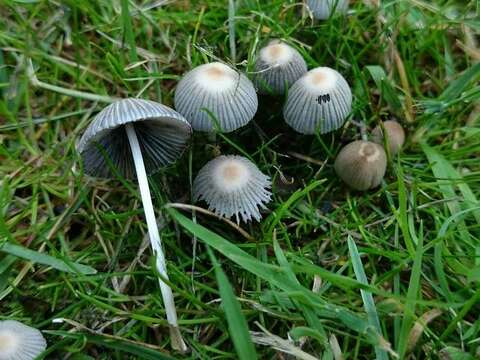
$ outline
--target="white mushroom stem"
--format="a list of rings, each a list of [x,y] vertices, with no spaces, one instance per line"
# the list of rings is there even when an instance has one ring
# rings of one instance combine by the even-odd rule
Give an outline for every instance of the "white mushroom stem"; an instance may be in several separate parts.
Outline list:
[[[162,248],[161,240],[151,198],[146,171],[138,139],[133,124],[126,124],[125,127],[129,142],[134,162],[143,206],[150,240],[153,251],[156,258],[156,266],[159,273],[162,277],[168,280],[165,257]],[[170,333],[173,348],[180,351],[186,351],[187,347],[182,337],[178,327],[177,315],[171,287],[159,278],[159,282],[168,322],[170,326]]]

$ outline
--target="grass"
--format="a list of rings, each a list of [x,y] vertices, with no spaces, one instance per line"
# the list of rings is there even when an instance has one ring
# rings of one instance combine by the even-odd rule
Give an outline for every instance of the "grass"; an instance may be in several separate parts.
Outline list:
[[[302,359],[444,358],[471,359],[480,357],[480,228],[480,205],[479,50],[476,44],[480,24],[474,14],[479,11],[477,1],[413,0],[352,1],[351,15],[313,23],[297,1],[237,0],[235,9],[229,1],[35,1],[4,0],[0,8],[0,301],[0,319],[17,319],[43,330],[49,344],[44,359],[171,359],[285,358],[286,352]],[[338,69],[350,83],[354,92],[353,119],[372,129],[381,120],[395,118],[403,123],[409,135],[401,156],[390,159],[387,175],[380,188],[365,193],[351,192],[336,178],[332,164],[341,146],[362,135],[351,121],[333,134],[303,137],[290,130],[281,117],[282,98],[262,97],[253,123],[233,133],[218,135],[215,141],[197,132],[188,151],[175,165],[150,178],[161,227],[171,285],[175,295],[181,329],[191,352],[182,355],[172,350],[150,249],[145,240],[146,228],[136,184],[120,179],[106,181],[84,177],[75,145],[93,115],[114,98],[140,96],[171,105],[176,82],[187,69],[217,58],[251,73],[256,51],[271,38],[283,38],[298,48],[311,68],[324,64]],[[217,154],[245,154],[273,179],[273,199],[261,222],[236,227],[200,212],[168,207],[168,203],[190,203],[191,180],[202,166]]]

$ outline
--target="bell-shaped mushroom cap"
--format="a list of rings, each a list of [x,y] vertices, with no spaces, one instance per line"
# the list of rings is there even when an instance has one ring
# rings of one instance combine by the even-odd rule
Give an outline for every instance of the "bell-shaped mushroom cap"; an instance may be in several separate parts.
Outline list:
[[[244,222],[246,222],[253,218],[258,221],[262,218],[259,209],[260,208],[266,209],[265,205],[270,201],[271,193],[268,189],[271,187],[271,182],[268,176],[264,175],[252,162],[245,158],[240,156],[231,155],[229,156],[220,156],[207,163],[199,172],[193,184],[193,196],[195,201],[199,200],[203,200],[209,205],[209,209],[213,211],[217,214],[229,218],[235,215],[237,223],[239,220],[239,214]]]
[[[388,143],[389,149],[391,155],[396,155],[401,149],[405,141],[405,132],[402,126],[397,122],[392,120],[388,120],[383,123],[383,127],[387,136]],[[383,146],[384,144],[384,132],[381,126],[377,125],[372,132],[372,139],[374,142]]]
[[[344,123],[351,110],[352,98],[352,94],[348,84],[341,74],[335,70],[328,67],[318,67],[311,70],[294,83],[290,89],[284,109],[284,117],[288,125],[298,132],[305,134],[314,134],[317,129],[323,134],[340,128]]]
[[[46,349],[46,341],[40,331],[36,329],[23,324],[17,321],[11,320],[7,320],[5,321],[0,321],[0,360],[33,360]]]
[[[377,187],[381,182],[385,174],[387,162],[386,154],[383,147],[373,142],[359,140],[347,144],[339,153],[335,161],[334,166],[337,175],[348,185],[352,188],[358,190],[366,190]]]
[[[323,20],[327,19],[331,16],[332,12],[339,13],[344,13],[348,10],[349,0],[307,0],[307,4],[315,19]]]
[[[260,92],[265,93],[282,94],[287,89],[307,71],[307,66],[305,61],[301,55],[296,49],[285,43],[278,40],[272,40],[267,46],[261,49],[255,64],[255,83]]]
[[[226,65],[219,62],[215,62],[207,64],[200,65],[184,75],[176,88],[174,101],[176,110],[182,114],[190,123],[194,130],[212,132],[216,129],[215,125],[217,121],[222,132],[231,132],[247,124],[254,116],[257,110],[258,102],[256,91],[251,81],[244,75]]]
[[[79,142],[77,147],[83,158],[85,172],[90,175],[104,178],[113,177],[112,166],[124,177],[135,178],[135,170],[128,139],[124,126],[125,124],[132,123],[139,140],[141,151],[145,161],[146,171],[150,174],[165,166],[174,162],[183,152],[191,135],[191,126],[180,114],[168,107],[152,101],[132,98],[115,101],[98,113],[86,130]]]

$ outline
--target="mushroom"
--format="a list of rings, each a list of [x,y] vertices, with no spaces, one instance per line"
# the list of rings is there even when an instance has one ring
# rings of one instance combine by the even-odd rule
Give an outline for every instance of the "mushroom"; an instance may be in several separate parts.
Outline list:
[[[217,122],[221,132],[231,132],[247,124],[254,116],[257,110],[258,102],[256,91],[251,81],[244,75],[224,64],[219,62],[214,62],[198,66],[185,74],[176,88],[174,100],[176,110],[183,115],[192,126],[194,130],[212,132],[216,129]]]
[[[0,321],[0,360],[33,360],[45,350],[47,346],[46,341],[41,332],[38,330],[14,320],[7,320],[3,321]]]
[[[348,9],[349,0],[307,0],[307,4],[313,15],[315,19],[323,20],[327,19],[334,13],[346,13]]]
[[[307,72],[307,64],[299,52],[291,46],[279,40],[273,40],[266,46],[261,49],[255,64],[255,85],[259,88],[260,92],[265,93],[282,94],[298,79]]]
[[[402,126],[398,122],[391,120],[383,122],[383,130],[382,126],[378,125],[373,129],[372,134],[372,141],[378,144],[384,145],[386,140],[388,145],[389,151],[392,156],[397,154],[401,149],[405,141],[405,132]],[[385,140],[384,134],[384,130],[387,136]]]
[[[337,174],[347,185],[356,190],[367,190],[377,187],[381,182],[385,174],[387,162],[386,154],[382,146],[369,141],[357,140],[346,145],[339,153],[334,163],[334,167]]]
[[[295,130],[303,134],[314,134],[317,130],[323,134],[337,129],[343,125],[347,117],[351,111],[352,95],[349,85],[342,75],[335,70],[328,67],[318,67],[309,71],[293,84],[289,91],[286,103],[283,111],[286,122]]]
[[[144,210],[151,245],[156,258],[156,267],[162,278],[168,279],[165,260],[148,184],[147,175],[153,173],[161,168],[174,162],[182,153],[191,135],[191,126],[181,115],[168,107],[152,101],[129,98],[112,103],[97,114],[86,130],[79,142],[77,147],[83,159],[85,172],[91,176],[106,177],[112,177],[116,173],[127,178],[137,178]],[[163,280],[158,279],[160,286],[172,338],[172,346],[177,349],[182,350],[186,348],[178,328],[177,316],[171,288]]]
[[[195,201],[199,200],[203,200],[209,205],[209,209],[213,211],[217,214],[229,218],[235,215],[237,223],[240,221],[239,215],[244,222],[254,219],[258,221],[262,218],[259,209],[260,208],[266,209],[265,205],[271,200],[271,192],[267,189],[271,188],[271,183],[270,178],[262,173],[255,164],[243,157],[234,155],[220,156],[207,163],[199,172],[194,181],[193,188],[193,197]]]

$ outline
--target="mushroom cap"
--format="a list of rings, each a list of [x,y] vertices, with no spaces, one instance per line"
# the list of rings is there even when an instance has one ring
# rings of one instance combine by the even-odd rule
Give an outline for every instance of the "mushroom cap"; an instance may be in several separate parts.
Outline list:
[[[14,320],[6,320],[4,321],[0,321],[0,360],[33,360],[46,349],[47,346],[46,341],[40,331]]]
[[[109,105],[96,115],[82,136],[77,147],[83,158],[85,171],[88,175],[106,178],[114,176],[110,164],[114,166],[123,177],[130,178],[135,178],[135,168],[127,135],[123,125],[132,123],[136,132],[144,159],[147,173],[151,174],[163,167],[172,163],[183,153],[192,132],[191,127],[181,114],[164,105],[152,101],[132,98],[127,98],[115,102]]]
[[[209,205],[209,209],[219,215],[229,218],[235,215],[237,223],[239,222],[239,215],[244,222],[254,219],[258,221],[261,219],[260,208],[266,209],[265,205],[271,200],[271,192],[268,190],[271,186],[270,178],[262,173],[255,164],[243,157],[234,155],[228,156],[220,156],[208,162],[199,172],[194,181],[193,188],[193,197],[195,201],[199,200],[203,200]]]
[[[358,190],[366,190],[377,187],[381,182],[385,174],[387,162],[386,154],[382,146],[369,141],[358,140],[347,144],[339,153],[335,161],[334,166],[337,175],[348,185],[352,188]]]
[[[221,62],[214,62],[199,66],[186,73],[176,88],[174,100],[176,110],[182,114],[192,126],[194,130],[212,132],[216,129],[215,122],[217,120],[222,132],[231,132],[247,124],[254,116],[258,107],[258,98],[253,84],[247,77]]]
[[[269,44],[261,49],[255,63],[255,83],[260,92],[265,93],[282,94],[298,79],[307,72],[307,64],[301,55],[296,49],[285,43],[278,40],[272,40]]]
[[[323,20],[328,19],[331,15],[333,10],[336,13],[346,13],[348,9],[349,0],[307,0],[307,4],[309,8],[312,12],[315,19]]]
[[[352,95],[350,88],[347,82],[340,73],[335,70],[328,67],[318,67],[309,71],[293,84],[289,91],[286,103],[283,111],[286,122],[295,130],[303,134],[314,134],[318,128],[321,134],[336,130],[342,126],[351,111]]]
[[[383,122],[383,126],[388,139],[388,143],[389,149],[391,155],[396,155],[401,149],[405,141],[405,132],[402,126],[398,122],[391,120]],[[384,144],[384,139],[382,127],[378,124],[372,131],[372,141],[383,146]]]

